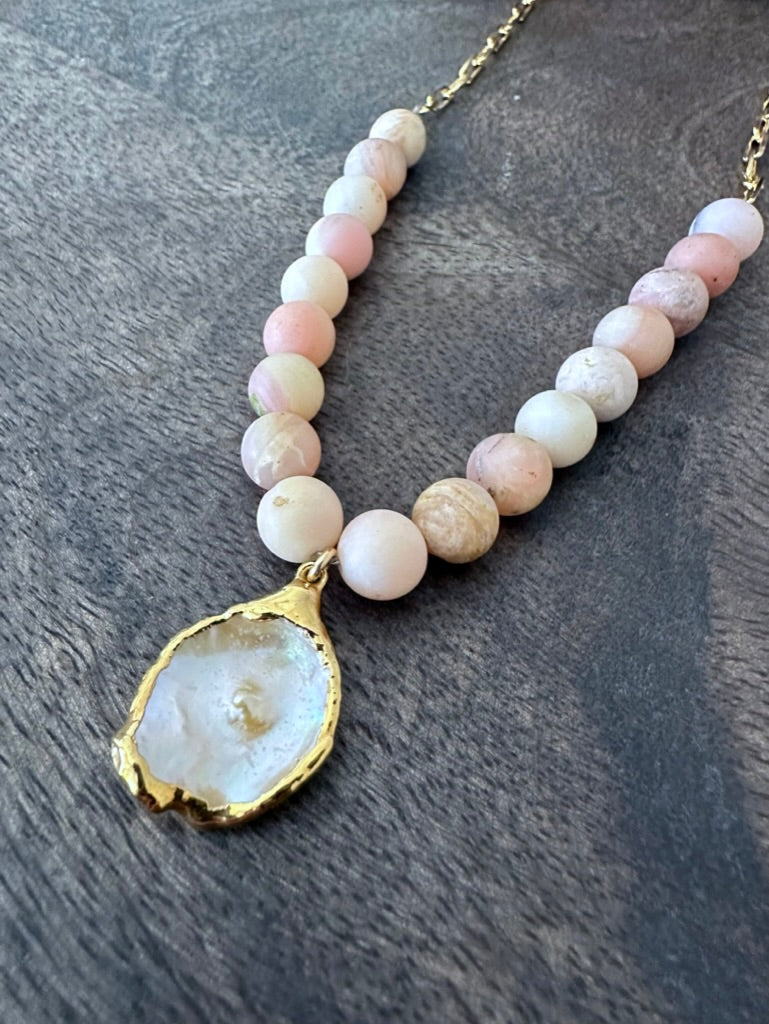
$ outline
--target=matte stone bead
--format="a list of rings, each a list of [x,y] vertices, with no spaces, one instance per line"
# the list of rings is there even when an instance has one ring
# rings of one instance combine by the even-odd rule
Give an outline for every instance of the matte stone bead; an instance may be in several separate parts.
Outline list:
[[[483,439],[473,450],[468,460],[466,472],[467,477],[482,486],[494,500],[500,515],[506,516],[526,513],[541,503],[551,488],[553,477],[553,467],[549,454],[542,444],[521,434],[511,433],[499,433]]]
[[[698,233],[679,240],[670,250],[664,262],[665,268],[692,271],[701,277],[707,288],[711,299],[722,294],[734,283],[740,268],[740,259],[736,246],[725,236],[709,233]]]
[[[276,308],[267,319],[263,331],[263,344],[268,356],[284,352],[292,352],[302,355],[319,367],[325,364],[335,348],[335,328],[332,320],[325,309],[315,303],[301,300],[286,303]]]
[[[347,301],[348,293],[348,285],[346,275],[340,266],[330,257],[322,255],[305,255],[294,261],[286,270],[281,281],[281,297],[284,303],[300,300],[311,301],[321,306],[333,318],[339,314]]]
[[[567,392],[548,390],[535,395],[522,406],[515,420],[515,432],[526,435],[542,444],[546,449],[555,468],[567,467],[577,462],[591,450],[597,435],[597,421],[592,409],[582,398]]]
[[[560,367],[555,382],[557,390],[577,395],[586,401],[593,411],[598,422],[608,422],[621,416],[629,409],[635,399],[638,389],[638,376],[632,363],[625,355],[613,348],[590,346],[571,354]]]
[[[358,143],[347,156],[344,166],[344,175],[365,175],[377,181],[382,188],[387,199],[391,200],[403,187],[407,174],[407,163],[403,150],[399,145],[384,138],[368,138]]]
[[[695,218],[690,228],[689,234],[710,233],[721,235],[729,239],[736,247],[740,260],[744,260],[753,254],[761,243],[764,232],[764,223],[761,215],[755,206],[740,198],[734,197],[726,197],[715,201],[704,208]]]
[[[605,315],[595,329],[592,341],[594,346],[608,347],[622,352],[634,366],[639,378],[645,378],[655,373],[667,363],[674,349],[675,337],[671,323],[661,311],[650,306],[634,305],[625,305],[616,308]]]
[[[394,511],[378,509],[365,512],[353,519],[343,530],[337,548],[341,577],[351,589],[362,596],[375,600],[391,600],[403,596],[419,584],[426,570],[428,555],[425,539],[416,525],[407,517]]]
[[[372,235],[382,226],[387,214],[387,199],[381,186],[373,179],[365,175],[344,175],[332,183],[325,195],[323,205],[324,216],[342,212],[353,216],[360,220]]]
[[[404,153],[408,166],[412,166],[421,158],[426,146],[426,132],[424,123],[420,115],[406,108],[397,108],[388,111],[378,117],[372,126],[369,134],[371,138],[381,138],[386,139],[400,146]]]
[[[320,409],[324,396],[324,384],[322,376],[316,366],[304,356],[294,353],[279,353],[267,357],[259,362],[251,374],[248,387],[249,400],[255,412],[260,416],[272,412],[290,412],[310,421]]]
[[[260,502],[257,513],[257,526],[260,537],[267,548],[279,558],[296,563],[307,561],[323,551],[335,547],[343,528],[343,511],[341,503],[335,492],[325,483],[311,476],[298,476],[281,480],[265,493]]]
[[[269,489],[282,479],[302,475],[312,476],[316,471],[320,462],[321,452],[320,440],[313,427],[305,420],[293,413],[268,413],[253,422],[244,433],[241,446],[241,459],[246,473],[256,484],[265,489]]]
[[[412,519],[424,536],[429,553],[448,562],[457,564],[470,562],[482,556],[492,547],[499,530],[499,514],[494,500],[488,492],[477,483],[465,478],[447,478],[431,485],[420,494],[412,510]]]
[[[368,267],[373,255],[373,240],[371,234],[361,220],[349,214],[337,213],[322,218],[313,225],[308,234],[305,247],[307,255],[325,255],[333,259],[341,267],[348,279],[356,278]]]
[[[657,268],[643,275],[635,284],[630,294],[628,302],[632,305],[650,306],[659,310],[667,317],[672,326],[676,337],[684,336],[696,328],[702,321],[707,313],[709,302],[708,290],[700,277],[691,271]]]

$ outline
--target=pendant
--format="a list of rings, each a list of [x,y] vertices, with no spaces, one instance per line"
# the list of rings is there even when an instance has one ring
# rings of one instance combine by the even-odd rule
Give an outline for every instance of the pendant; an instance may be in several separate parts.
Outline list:
[[[153,811],[176,810],[200,827],[228,826],[242,822],[272,808],[292,793],[318,769],[332,748],[340,701],[340,673],[333,647],[320,615],[320,600],[333,552],[326,552],[313,562],[300,566],[294,579],[279,591],[205,619],[173,636],[142,680],[124,725],[111,742],[114,765],[131,792]]]

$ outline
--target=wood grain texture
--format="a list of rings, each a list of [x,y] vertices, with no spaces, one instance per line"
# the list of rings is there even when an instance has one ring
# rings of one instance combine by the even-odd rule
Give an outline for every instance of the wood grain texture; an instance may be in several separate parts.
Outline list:
[[[392,606],[366,604],[332,580],[325,603],[345,682],[337,749],[319,776],[282,810],[239,832],[197,835],[175,818],[152,818],[130,800],[112,773],[107,745],[147,664],[178,627],[281,584],[287,569],[261,550],[255,530],[256,495],[239,468],[238,438],[250,419],[244,388],[283,269],[295,256],[345,153],[383,108],[414,101],[446,78],[505,10],[496,0],[360,1],[0,0],[0,484],[2,580],[0,1019],[6,1024],[73,1021],[192,1022],[606,1022],[756,1024],[767,1019],[769,792],[769,548],[768,431],[769,247],[764,247],[624,419],[603,429],[592,456],[560,477],[545,506],[505,528],[491,555],[464,569],[433,566],[419,591]],[[550,0],[466,97],[430,127],[430,146],[377,238],[375,259],[338,322],[340,346],[326,369],[327,403],[317,422],[324,444],[323,477],[339,491],[349,516],[375,505],[405,510],[430,480],[459,473],[476,440],[509,426],[521,401],[550,382],[564,354],[587,343],[594,324],[685,230],[701,205],[732,190],[734,170],[766,71],[767,0]]]

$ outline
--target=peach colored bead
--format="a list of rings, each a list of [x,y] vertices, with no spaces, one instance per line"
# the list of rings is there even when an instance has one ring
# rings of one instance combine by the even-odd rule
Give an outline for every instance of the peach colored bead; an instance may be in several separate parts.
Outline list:
[[[740,268],[740,259],[735,245],[724,236],[710,233],[698,233],[679,240],[670,250],[664,262],[664,268],[691,271],[701,277],[707,288],[711,299],[722,294],[734,283]]]
[[[636,397],[638,389],[638,376],[632,363],[627,357],[616,349],[598,346],[590,346],[571,354],[563,363],[558,371],[555,384],[556,390],[577,395],[586,401],[592,409],[598,422],[608,422],[620,417],[629,409]]]
[[[452,564],[463,564],[479,558],[491,548],[499,532],[499,514],[494,500],[486,490],[473,481],[463,478],[448,478],[432,484],[419,495],[412,511],[412,519],[424,536],[429,553]]]
[[[538,506],[549,492],[553,479],[553,467],[549,454],[542,444],[524,435],[512,433],[499,433],[483,439],[473,450],[468,460],[466,472],[467,477],[487,490],[495,502],[500,515],[506,516],[523,514]]]
[[[625,305],[616,308],[605,315],[594,330],[592,345],[615,349],[623,353],[634,366],[639,378],[645,378],[655,373],[667,363],[674,349],[675,337],[671,323],[661,311],[650,306],[634,305]]]
[[[345,583],[356,593],[373,600],[391,600],[403,596],[417,586],[426,571],[428,555],[425,539],[416,525],[406,516],[391,510],[378,509],[365,512],[353,519],[343,530],[337,546],[340,572]]]
[[[661,268],[657,268],[642,276],[633,287],[628,300],[629,304],[649,306],[660,310],[670,321],[676,337],[684,336],[696,328],[702,321],[707,313],[709,302],[708,290],[700,277],[691,271]]]
[[[690,228],[689,234],[710,233],[721,235],[731,240],[737,249],[740,260],[744,260],[753,254],[761,243],[764,232],[764,223],[761,215],[755,206],[740,198],[728,197],[714,201],[704,208],[695,218]]]
[[[373,241],[370,233],[364,224],[357,218],[347,213],[337,213],[322,217],[312,226],[307,236],[305,249],[308,255],[326,255],[339,264],[348,279],[356,278],[368,267],[373,255]]]
[[[376,138],[368,138],[358,143],[350,152],[345,160],[344,175],[365,175],[377,181],[382,188],[387,199],[391,200],[403,187],[407,174],[407,162],[402,148],[388,139]]]
[[[525,435],[539,442],[547,450],[554,468],[564,468],[577,462],[591,450],[597,435],[597,421],[592,408],[579,396],[556,390],[550,390],[534,394],[520,409],[514,424],[516,433]]]
[[[343,529],[343,511],[341,503],[335,492],[325,483],[313,477],[298,476],[281,480],[262,497],[257,512],[257,526],[260,537],[267,548],[279,558],[296,563],[307,561],[319,553],[335,546]]]
[[[325,194],[323,205],[324,216],[343,212],[359,219],[372,235],[377,232],[385,220],[387,212],[387,199],[381,186],[373,179],[365,175],[345,175],[333,182]]]
[[[332,319],[322,307],[310,301],[300,300],[286,303],[276,308],[267,319],[263,331],[263,344],[268,356],[284,352],[292,352],[302,355],[319,367],[325,364],[335,348],[335,329]]]
[[[341,312],[348,298],[348,284],[344,271],[333,259],[324,255],[305,255],[294,261],[286,270],[281,281],[281,297],[284,303],[301,300],[314,302],[324,308],[330,317],[334,318]]]
[[[301,475],[312,476],[316,471],[320,462],[321,452],[320,440],[313,427],[305,420],[293,413],[268,413],[253,422],[245,431],[241,446],[241,459],[247,475],[262,488],[269,489],[282,479]]]
[[[397,108],[388,111],[378,117],[370,129],[369,138],[383,138],[395,143],[403,150],[408,166],[412,166],[421,158],[426,146],[426,132],[424,123],[421,117],[413,111],[405,108]]]
[[[294,353],[279,353],[267,357],[259,362],[251,374],[248,386],[249,401],[258,416],[273,412],[291,412],[309,421],[316,415],[322,404],[324,396],[324,382],[318,368],[304,356]]]

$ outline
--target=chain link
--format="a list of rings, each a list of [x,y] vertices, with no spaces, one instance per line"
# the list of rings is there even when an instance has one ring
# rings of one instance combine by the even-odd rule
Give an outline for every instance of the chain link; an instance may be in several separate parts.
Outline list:
[[[488,35],[482,48],[462,64],[454,81],[428,95],[422,103],[414,107],[415,113],[426,114],[443,110],[450,104],[461,89],[472,84],[485,67],[491,57],[501,49],[514,32],[516,25],[521,26],[539,0],[519,0],[507,20],[494,31]]]
[[[742,158],[742,165],[740,176],[743,199],[750,203],[755,203],[763,184],[763,179],[758,172],[759,162],[766,152],[769,141],[769,89],[768,87],[763,103],[759,117],[753,128]]]

